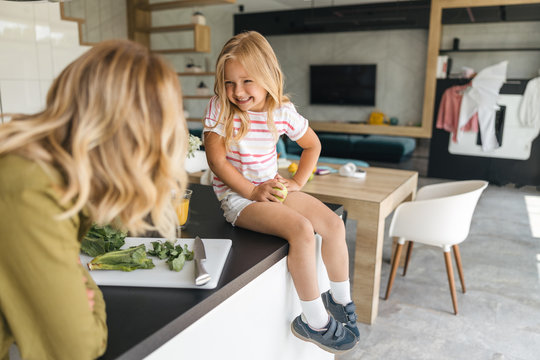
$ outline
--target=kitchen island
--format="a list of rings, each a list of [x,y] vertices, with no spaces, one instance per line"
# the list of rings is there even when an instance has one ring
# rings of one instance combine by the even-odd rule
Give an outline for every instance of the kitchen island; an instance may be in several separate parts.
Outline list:
[[[334,356],[296,338],[290,333],[290,323],[300,312],[299,302],[286,265],[288,243],[283,239],[234,227],[225,221],[218,202],[210,186],[191,184],[193,191],[187,228],[182,231],[182,238],[192,238],[198,235],[203,238],[232,239],[232,246],[217,287],[213,290],[102,286],[107,308],[107,323],[110,330],[107,351],[101,359],[169,359],[173,358],[198,359],[283,359],[292,357],[296,359],[330,359]],[[342,206],[328,205],[341,216],[343,212]],[[320,283],[321,291],[325,290],[327,279],[321,276]],[[318,262],[318,272],[324,272],[322,262]]]

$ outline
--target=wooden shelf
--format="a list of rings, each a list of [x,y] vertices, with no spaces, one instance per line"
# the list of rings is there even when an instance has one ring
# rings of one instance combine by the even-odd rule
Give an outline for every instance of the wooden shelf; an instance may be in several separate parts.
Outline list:
[[[194,48],[189,48],[152,50],[153,52],[163,54],[179,53],[198,52],[210,52],[210,27],[205,25],[195,24],[184,24],[180,25],[167,26],[155,27],[137,27],[134,33],[136,37],[141,37],[141,33],[147,40],[149,46],[150,40],[148,34],[153,33],[175,32],[182,31],[193,31],[193,40]]]
[[[186,121],[189,122],[195,122],[202,123],[202,120],[204,119],[200,118],[193,118],[189,117],[191,118],[186,118]]]
[[[180,76],[215,76],[215,72],[177,72],[177,75]]]
[[[136,31],[150,33],[168,32],[187,31],[196,31],[196,27],[207,27],[206,25],[194,24],[185,24],[181,25],[162,26],[158,27],[142,27],[136,28]]]
[[[451,49],[440,49],[439,52],[440,53],[465,52],[513,52],[532,51],[530,52],[540,51],[540,48],[488,48],[482,49],[484,48],[480,49],[459,49],[455,50]]]
[[[215,95],[186,95],[182,97],[185,99],[209,99],[213,97]]]
[[[164,10],[186,7],[197,6],[213,5],[226,4],[235,4],[237,0],[178,0],[174,1],[164,2],[149,4],[140,4],[136,7],[141,10],[151,11]]]
[[[420,126],[401,126],[379,125],[372,125],[355,123],[337,122],[328,122],[310,121],[309,125],[314,131],[335,132],[341,133],[362,134],[371,134],[397,136],[407,136],[419,138],[429,138],[432,134],[427,134]]]
[[[197,49],[193,48],[183,48],[181,49],[170,49],[156,50],[152,50],[153,53],[164,54],[187,53],[193,53],[200,52],[202,51],[197,51]]]

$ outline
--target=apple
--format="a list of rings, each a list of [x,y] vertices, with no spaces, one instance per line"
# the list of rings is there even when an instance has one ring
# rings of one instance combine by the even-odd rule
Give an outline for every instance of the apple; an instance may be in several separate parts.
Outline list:
[[[276,195],[272,194],[281,202],[283,202],[287,196],[288,192],[287,187],[286,189],[285,185],[283,189],[279,187],[272,187],[277,190],[281,193],[281,196]]]

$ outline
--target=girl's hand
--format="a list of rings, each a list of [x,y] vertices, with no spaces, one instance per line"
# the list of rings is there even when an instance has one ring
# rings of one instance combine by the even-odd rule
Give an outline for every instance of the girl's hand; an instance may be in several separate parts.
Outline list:
[[[302,187],[293,179],[287,179],[278,174],[277,173],[274,179],[275,180],[276,180],[287,187],[288,192],[296,191],[300,191]]]
[[[261,202],[265,201],[280,202],[275,195],[281,196],[281,192],[273,188],[275,187],[283,189],[286,186],[279,181],[274,178],[263,183],[255,187],[250,196],[250,200]]]

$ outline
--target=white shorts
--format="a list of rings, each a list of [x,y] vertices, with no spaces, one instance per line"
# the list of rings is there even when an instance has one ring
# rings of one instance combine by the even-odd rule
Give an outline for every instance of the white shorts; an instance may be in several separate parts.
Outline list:
[[[221,207],[224,212],[225,219],[234,226],[237,219],[243,209],[249,205],[256,202],[245,198],[236,193],[231,193],[221,201]]]

